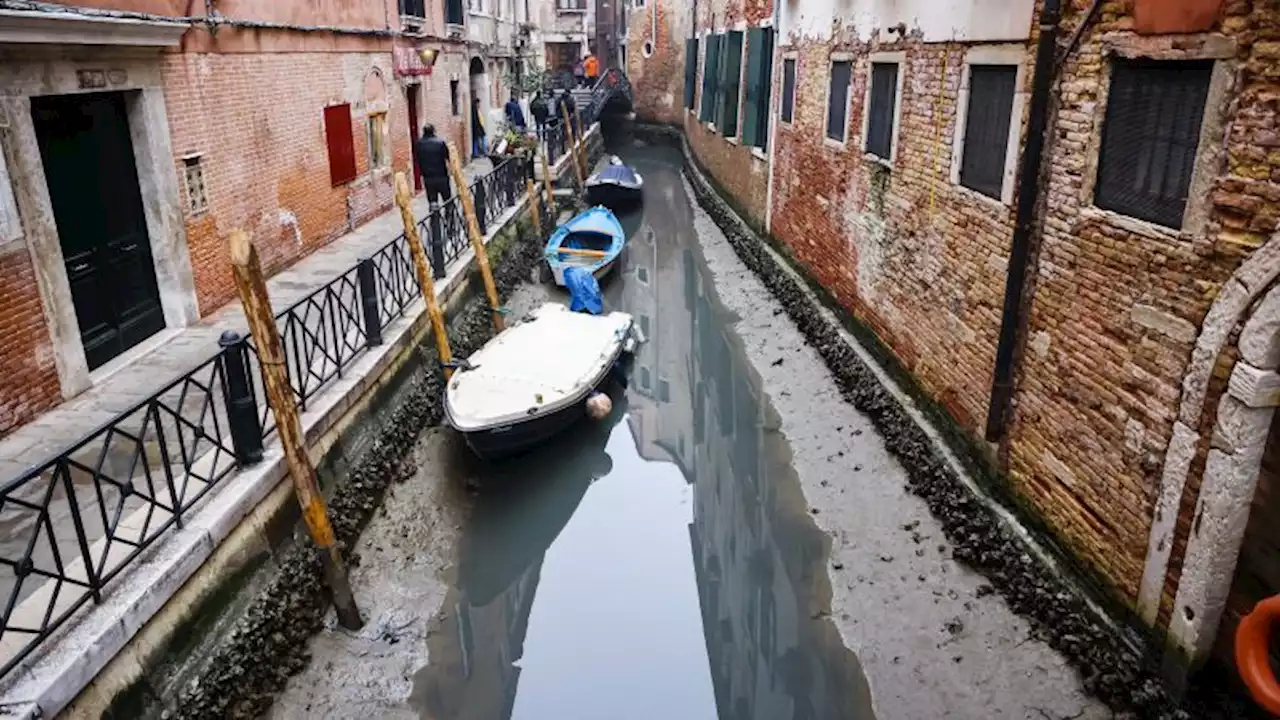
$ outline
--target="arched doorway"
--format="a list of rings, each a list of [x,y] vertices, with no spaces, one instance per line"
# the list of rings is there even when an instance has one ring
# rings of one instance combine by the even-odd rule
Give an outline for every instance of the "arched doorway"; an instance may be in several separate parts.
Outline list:
[[[478,100],[480,113],[482,121],[487,121],[490,105],[489,80],[484,61],[480,57],[476,56],[470,60],[469,68],[471,101],[467,109],[468,129],[472,131],[471,124],[472,110],[471,105]],[[474,137],[472,141],[474,149]]]

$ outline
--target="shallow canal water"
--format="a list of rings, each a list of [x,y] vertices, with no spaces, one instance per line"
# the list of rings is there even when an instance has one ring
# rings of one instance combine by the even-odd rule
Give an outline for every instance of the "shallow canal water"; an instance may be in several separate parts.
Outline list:
[[[425,718],[536,720],[690,718],[827,719],[872,718],[866,679],[829,618],[828,537],[813,524],[774,411],[732,328],[733,318],[719,303],[693,229],[693,210],[681,183],[680,154],[672,149],[632,148],[622,154],[646,179],[646,205],[622,218],[631,239],[619,272],[605,282],[608,307],[633,313],[647,339],[634,361],[628,389],[614,389],[615,410],[607,422],[581,425],[572,433],[530,455],[497,465],[482,465],[456,453],[457,470],[479,486],[458,546],[452,585],[427,639],[430,662],[414,675],[410,705]]]

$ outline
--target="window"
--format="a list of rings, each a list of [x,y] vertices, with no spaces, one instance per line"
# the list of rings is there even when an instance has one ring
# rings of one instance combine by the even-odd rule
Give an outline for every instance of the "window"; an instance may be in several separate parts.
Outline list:
[[[658,400],[662,402],[670,402],[670,386],[668,381],[659,377],[657,385],[657,390]]]
[[[719,114],[717,124],[725,137],[735,137],[738,132],[739,103],[741,76],[741,66],[744,41],[744,33],[740,31],[728,32],[723,42],[723,57],[720,67],[721,75],[719,83],[720,95]]]
[[[767,145],[769,124],[772,76],[773,29],[769,28],[752,28],[748,34],[746,85],[746,100],[743,121],[743,141],[749,146],[763,148]]]
[[[634,0],[633,5],[637,9],[645,7],[645,0]]]
[[[699,119],[705,122],[712,122],[715,115],[716,99],[718,92],[718,68],[722,36],[718,35],[707,36],[704,58],[701,104]]]
[[[447,24],[460,26],[464,24],[463,0],[446,0],[445,7],[445,21]]]
[[[460,80],[450,80],[450,98],[452,115],[456,117],[461,115],[460,100]]]
[[[572,12],[585,11],[587,8],[587,4],[586,0],[556,0],[558,10]]]
[[[331,185],[335,187],[345,184],[356,177],[356,168],[351,111],[349,103],[326,107],[324,111],[325,131],[330,165]]]
[[[1001,199],[1004,185],[1013,103],[1016,90],[1017,65],[971,65],[969,71],[969,89],[959,179],[960,184],[995,199]]]
[[[795,58],[784,59],[781,105],[781,120],[785,123],[793,123],[794,109],[797,62]]]
[[[389,163],[389,159],[386,144],[386,128],[387,112],[369,114],[367,123],[368,137],[369,165],[371,170],[386,167]]]
[[[468,8],[471,13],[483,13],[484,9],[483,0],[468,0]]]
[[[852,73],[852,61],[833,61],[831,65],[829,90],[828,94],[827,127],[826,134],[827,138],[843,143],[846,138],[848,102],[848,96]]]
[[[639,374],[640,387],[645,390],[651,390],[651,374],[649,368],[646,366],[641,366]]]
[[[892,160],[894,122],[896,107],[899,68],[897,63],[872,63],[865,144],[866,151],[884,160]]]
[[[183,158],[184,168],[184,178],[187,192],[188,204],[188,210],[191,215],[197,215],[206,211],[208,206],[201,155],[191,155]]]
[[[425,7],[425,0],[399,0],[400,12],[402,16],[417,18],[426,18]]]
[[[1116,60],[1113,64],[1099,159],[1095,199],[1096,206],[1169,227],[1181,228],[1195,159],[1213,65],[1211,61]]]
[[[695,108],[698,53],[698,46],[699,42],[697,38],[686,39],[685,56],[685,70],[684,107],[691,109]]]

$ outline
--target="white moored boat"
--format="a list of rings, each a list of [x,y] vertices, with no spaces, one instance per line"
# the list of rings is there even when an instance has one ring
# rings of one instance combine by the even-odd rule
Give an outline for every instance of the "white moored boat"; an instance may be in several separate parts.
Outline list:
[[[463,434],[471,448],[481,457],[497,457],[513,454],[537,444],[566,429],[584,416],[587,397],[605,382],[622,355],[632,352],[639,341],[630,314],[613,312],[603,316],[572,312],[562,305],[548,302],[533,312],[524,321],[503,331],[457,367],[446,389],[445,408],[449,424]]]

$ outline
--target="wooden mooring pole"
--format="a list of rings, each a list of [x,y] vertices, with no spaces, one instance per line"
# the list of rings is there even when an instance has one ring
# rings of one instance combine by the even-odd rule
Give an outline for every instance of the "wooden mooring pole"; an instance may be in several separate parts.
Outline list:
[[[576,148],[575,133],[567,107],[563,104],[561,104],[563,119],[565,124],[570,154],[572,158],[575,172],[575,177],[579,192],[585,192],[585,179]]]
[[[476,214],[476,209],[465,177],[463,173],[457,150],[450,140],[449,145],[449,170],[461,203],[466,221],[468,232],[489,301],[495,327],[499,333],[504,329],[505,323],[496,286]]]
[[[575,125],[578,130],[577,144],[575,147],[576,152],[580,154],[580,165],[582,169],[583,189],[585,194],[585,179],[591,172],[591,168],[589,164],[589,158],[587,153],[585,137],[586,133],[583,129],[580,110],[575,104]]]
[[[451,351],[444,316],[436,297],[431,271],[428,265],[422,241],[417,229],[411,206],[411,194],[405,173],[400,172],[395,175],[395,194],[411,256],[431,324],[440,362],[443,368],[446,380],[452,376],[452,368],[448,365],[452,360]]]
[[[533,222],[535,229],[535,236],[541,241],[543,237],[544,228],[542,224],[541,215],[539,208],[539,197],[537,188],[533,180],[529,179],[527,182],[527,195]]]
[[[551,212],[555,213],[555,203],[551,170],[548,161],[547,152],[541,153],[541,159],[543,174],[543,183],[548,206]]]
[[[319,550],[326,582],[331,593],[340,624],[351,631],[362,627],[363,621],[358,610],[314,468],[307,453],[298,412],[288,378],[285,355],[271,307],[264,276],[256,250],[245,231],[234,230],[229,237],[229,247],[234,279],[256,347],[267,401],[275,418],[289,473],[310,536]]]

